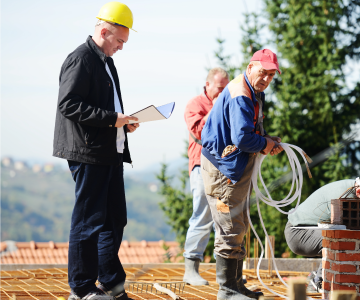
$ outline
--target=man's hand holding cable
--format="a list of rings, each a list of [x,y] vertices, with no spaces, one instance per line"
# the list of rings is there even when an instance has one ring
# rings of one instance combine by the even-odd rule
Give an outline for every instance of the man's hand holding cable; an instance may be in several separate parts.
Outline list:
[[[268,136],[264,137],[266,140],[267,144],[264,150],[260,151],[261,154],[266,155],[272,151],[275,145],[275,142],[269,137]]]
[[[283,149],[281,145],[280,146],[281,140],[281,138],[279,137],[266,135],[265,137],[267,137],[271,139],[275,142],[275,144],[273,148],[270,152],[270,155],[276,155],[283,151]]]
[[[138,120],[138,118],[130,116],[125,115],[121,113],[118,113],[117,122],[116,120],[115,127],[122,127],[127,124],[129,124],[130,119],[131,120],[136,121]],[[136,128],[133,130],[134,131]]]

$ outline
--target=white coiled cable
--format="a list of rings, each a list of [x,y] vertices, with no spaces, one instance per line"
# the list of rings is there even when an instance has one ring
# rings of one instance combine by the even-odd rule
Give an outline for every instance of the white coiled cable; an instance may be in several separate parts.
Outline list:
[[[301,148],[290,144],[280,143],[286,154],[287,154],[292,171],[292,175],[293,175],[291,188],[289,193],[283,200],[273,200],[265,184],[261,174],[261,165],[266,156],[267,155],[258,155],[256,159],[251,181],[256,195],[256,202],[261,224],[267,239],[269,239],[262,217],[259,204],[259,199],[265,203],[275,208],[280,212],[284,214],[291,214],[295,212],[300,203],[301,195],[301,191],[303,183],[303,174],[301,165],[293,149],[299,152],[305,162],[310,178],[311,176],[308,165],[308,161],[311,162],[311,160]],[[259,271],[261,262],[264,254],[264,249],[261,241],[251,221],[250,214],[250,199],[251,189],[249,188],[247,200],[247,213],[250,225],[261,247],[261,253],[257,267],[257,275],[259,280],[268,291],[282,298],[289,299],[289,298],[272,290],[261,280]],[[280,276],[274,257],[274,250],[269,242],[269,246],[276,273],[281,282],[287,287],[286,283]],[[285,212],[280,208],[291,204],[297,200],[295,209],[290,212]],[[263,195],[258,186],[257,181],[258,175],[267,195],[268,196]]]

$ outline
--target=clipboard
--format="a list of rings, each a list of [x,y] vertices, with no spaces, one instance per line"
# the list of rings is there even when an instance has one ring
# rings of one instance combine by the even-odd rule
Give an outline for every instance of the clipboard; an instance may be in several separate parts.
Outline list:
[[[147,107],[141,110],[130,115],[138,118],[138,121],[129,120],[129,124],[137,123],[141,123],[160,120],[168,119],[171,115],[173,111],[175,106],[175,102],[171,102],[171,103],[156,107],[153,105]]]

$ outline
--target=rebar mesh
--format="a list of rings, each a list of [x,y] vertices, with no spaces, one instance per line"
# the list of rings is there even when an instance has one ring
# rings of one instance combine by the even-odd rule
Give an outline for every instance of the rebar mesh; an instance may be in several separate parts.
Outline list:
[[[186,285],[182,280],[184,273],[184,268],[170,268],[159,264],[159,267],[151,268],[124,268],[127,274],[128,280],[125,284],[126,291],[133,300],[157,300],[162,299],[169,300],[173,299],[168,295],[160,292],[153,287],[155,283],[172,291],[181,299],[186,300],[194,300],[198,299],[215,300],[217,299],[218,286],[216,282],[216,272],[215,265],[212,266],[200,267],[200,273],[203,278],[209,281],[209,285],[199,286],[194,286]],[[7,299],[26,300],[24,299],[53,300],[62,297],[67,298],[70,292],[67,280],[67,269],[52,268],[52,269],[19,270],[13,271],[1,271],[0,286],[0,299]],[[267,270],[261,270],[261,276],[264,282],[274,290],[283,295],[286,295],[287,290],[275,276],[269,278]],[[266,296],[272,296],[267,290],[263,289],[255,274],[255,270],[248,270],[244,269],[243,273],[247,278],[247,286],[252,286],[257,285]],[[306,275],[306,273],[280,271],[281,276],[285,277]],[[321,298],[321,294],[308,294],[314,298]]]

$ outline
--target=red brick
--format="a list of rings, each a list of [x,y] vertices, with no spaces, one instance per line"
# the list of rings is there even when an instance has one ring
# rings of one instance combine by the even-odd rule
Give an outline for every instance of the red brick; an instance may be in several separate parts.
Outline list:
[[[323,290],[327,291],[331,291],[331,286],[330,282],[327,282],[323,281],[322,285],[324,286],[322,286]]]
[[[339,238],[356,239],[360,239],[360,230],[334,230],[334,238]]]
[[[322,230],[322,236],[325,237],[327,236],[327,231],[329,230]]]
[[[335,274],[327,271],[325,273],[325,279],[328,281],[332,282]]]
[[[323,238],[322,243],[323,248],[331,248],[331,241],[326,239],[324,239]]]
[[[326,259],[327,255],[327,249],[324,249],[323,247],[322,252],[322,257],[324,258],[325,257]]]
[[[326,237],[330,238],[334,238],[335,236],[335,230],[328,230],[326,234]]]
[[[336,253],[336,260],[339,261],[360,261],[360,253]],[[329,258],[329,253],[328,256]]]
[[[331,251],[332,250],[327,249],[326,254],[326,259],[335,260],[335,252]]]
[[[355,250],[356,244],[355,242],[343,242],[339,241],[341,242],[333,242],[330,244],[330,248],[334,250]]]
[[[335,282],[340,283],[360,283],[360,275],[353,275],[341,274],[337,274],[335,277]]]
[[[330,266],[330,262],[328,261],[322,261],[322,268],[325,269],[331,269]]]
[[[332,272],[333,271],[341,272],[352,273],[357,271],[357,269],[356,265],[344,264],[340,264],[332,263],[331,268]]]
[[[322,289],[325,291],[331,291],[331,286],[330,282],[323,281],[322,285]]]
[[[334,283],[331,283],[331,290],[355,290],[356,292],[356,286],[352,286],[342,285]]]

